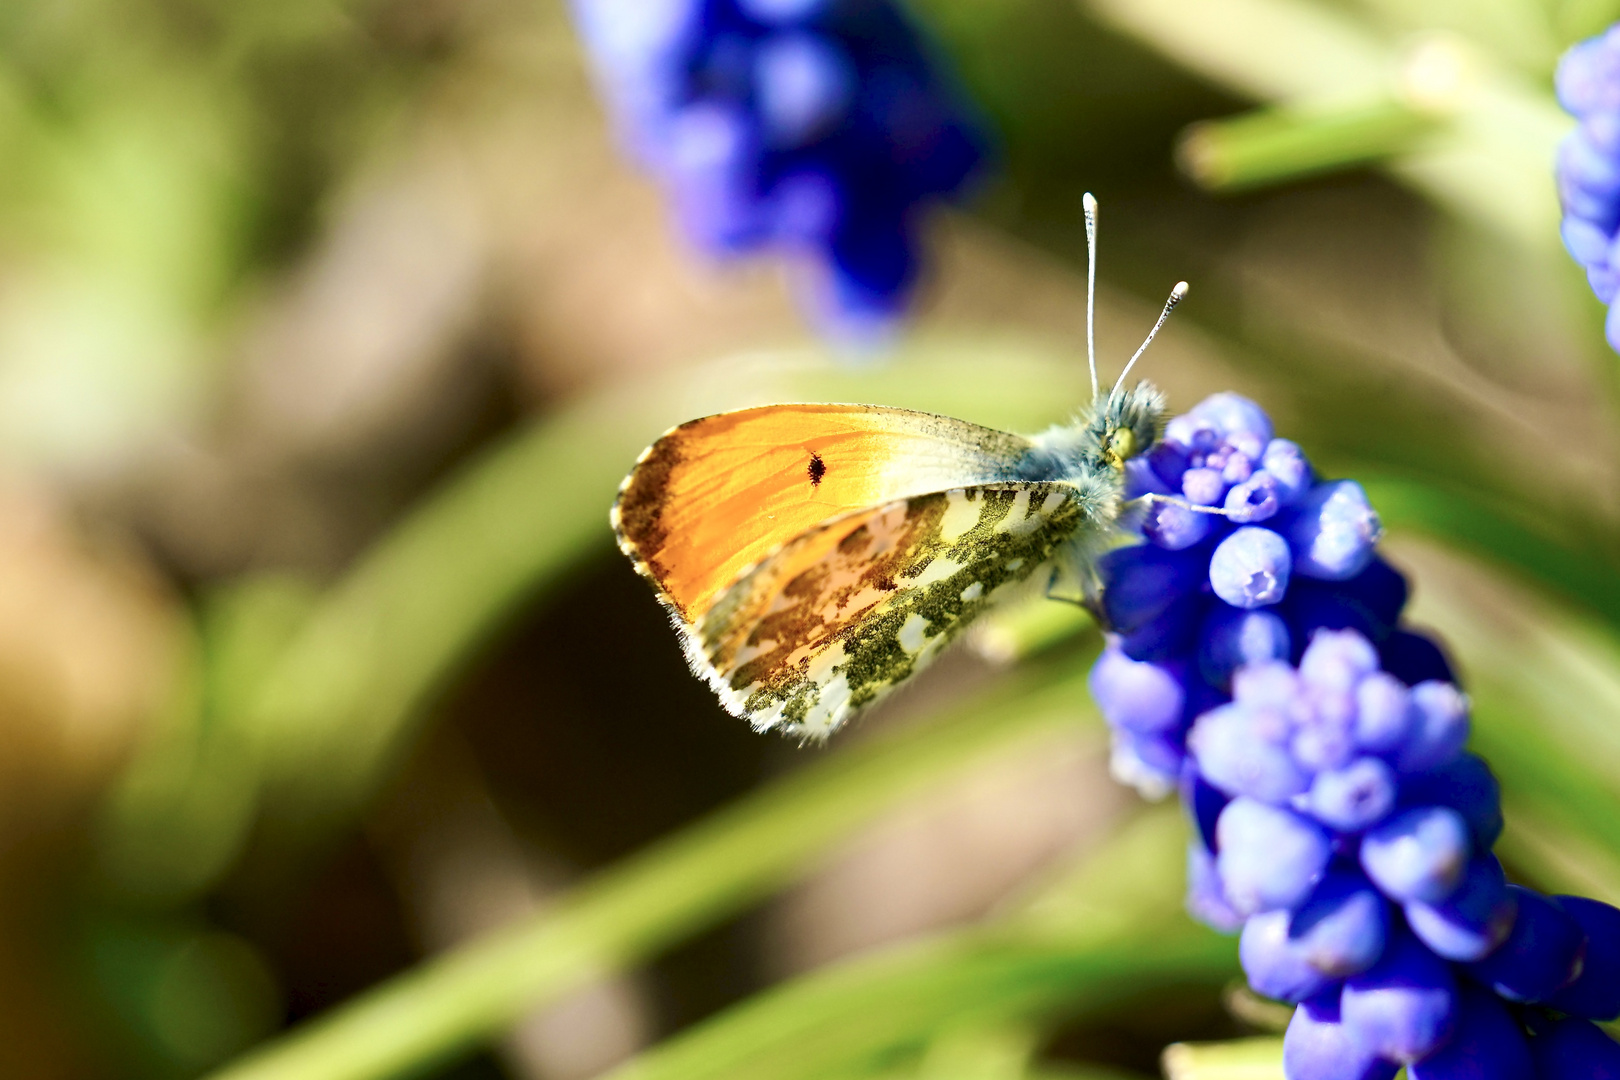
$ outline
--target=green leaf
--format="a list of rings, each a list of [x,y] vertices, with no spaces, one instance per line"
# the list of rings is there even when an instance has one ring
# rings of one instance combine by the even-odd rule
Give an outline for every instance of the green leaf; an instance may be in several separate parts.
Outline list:
[[[1200,1043],[1178,1043],[1166,1048],[1163,1057],[1164,1072],[1168,1080],[1283,1080],[1282,1055],[1282,1039],[1274,1036],[1220,1042]]]
[[[765,992],[676,1037],[609,1074],[609,1080],[713,1080],[737,1076],[768,1076],[776,1080],[809,1080],[870,1067],[944,1034],[1024,1021],[1082,1017],[1177,987],[1221,985],[1236,970],[1236,943],[1194,925],[1181,911],[1180,873],[1187,834],[1175,810],[1151,813],[1086,858],[1076,873],[1027,912],[990,925],[895,948],[818,971]]]
[[[526,1012],[611,971],[629,967],[755,903],[798,874],[809,860],[901,800],[1002,753],[1043,740],[1074,738],[1077,723],[1096,721],[1084,687],[1084,664],[1070,664],[1053,671],[1024,671],[965,703],[940,722],[859,743],[634,856],[579,887],[549,912],[426,963],[277,1040],[217,1075],[217,1080],[363,1080],[411,1074],[493,1037]],[[1023,960],[991,954],[986,969]]]

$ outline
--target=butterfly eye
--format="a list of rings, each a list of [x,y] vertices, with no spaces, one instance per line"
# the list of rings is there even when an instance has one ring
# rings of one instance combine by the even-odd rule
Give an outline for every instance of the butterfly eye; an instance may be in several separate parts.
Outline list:
[[[1135,456],[1139,450],[1137,437],[1132,429],[1128,427],[1120,427],[1110,433],[1108,447],[1111,459],[1116,463],[1121,463]]]

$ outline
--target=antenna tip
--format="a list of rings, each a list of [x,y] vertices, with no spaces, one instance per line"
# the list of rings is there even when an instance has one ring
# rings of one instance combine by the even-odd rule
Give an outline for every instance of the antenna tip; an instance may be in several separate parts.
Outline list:
[[[1089,214],[1095,214],[1098,208],[1098,204],[1096,199],[1089,191],[1083,194],[1082,202],[1084,210]]]
[[[1170,295],[1170,300],[1172,304],[1179,303],[1188,294],[1189,286],[1186,281],[1181,281],[1176,284]]]

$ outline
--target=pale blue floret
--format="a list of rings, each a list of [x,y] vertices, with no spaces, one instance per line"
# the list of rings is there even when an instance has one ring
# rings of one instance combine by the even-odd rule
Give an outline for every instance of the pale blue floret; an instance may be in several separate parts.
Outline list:
[[[1116,632],[1093,677],[1094,694],[1114,728],[1116,774],[1157,795],[1178,784],[1197,830],[1188,852],[1187,910],[1213,927],[1243,933],[1239,951],[1253,989],[1298,1004],[1283,1045],[1286,1080],[1389,1080],[1408,1063],[1412,1080],[1533,1080],[1522,1068],[1527,1053],[1576,1065],[1537,1073],[1534,1080],[1585,1079],[1620,1046],[1585,1021],[1620,1016],[1620,911],[1595,901],[1553,900],[1508,884],[1491,849],[1503,830],[1499,787],[1483,760],[1466,752],[1470,709],[1439,646],[1399,624],[1408,591],[1401,575],[1377,557],[1378,517],[1354,481],[1318,481],[1296,444],[1275,438],[1262,412],[1236,395],[1222,395],[1169,422],[1165,436],[1128,473],[1131,494],[1171,494],[1232,512],[1220,517],[1162,503],[1144,517],[1141,545],[1118,549],[1102,559],[1103,612]],[[1584,1019],[1542,1023],[1530,1037],[1501,999],[1546,1004]],[[1620,122],[1600,133],[1620,152]],[[1484,1072],[1479,1054],[1500,1051]],[[1600,966],[1577,962],[1582,947]]]

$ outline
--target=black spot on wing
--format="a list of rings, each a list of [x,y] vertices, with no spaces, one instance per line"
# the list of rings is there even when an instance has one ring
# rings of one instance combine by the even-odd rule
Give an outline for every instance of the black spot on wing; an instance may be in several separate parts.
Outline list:
[[[812,451],[807,471],[813,487],[818,487],[828,470],[824,461],[818,453]]]

